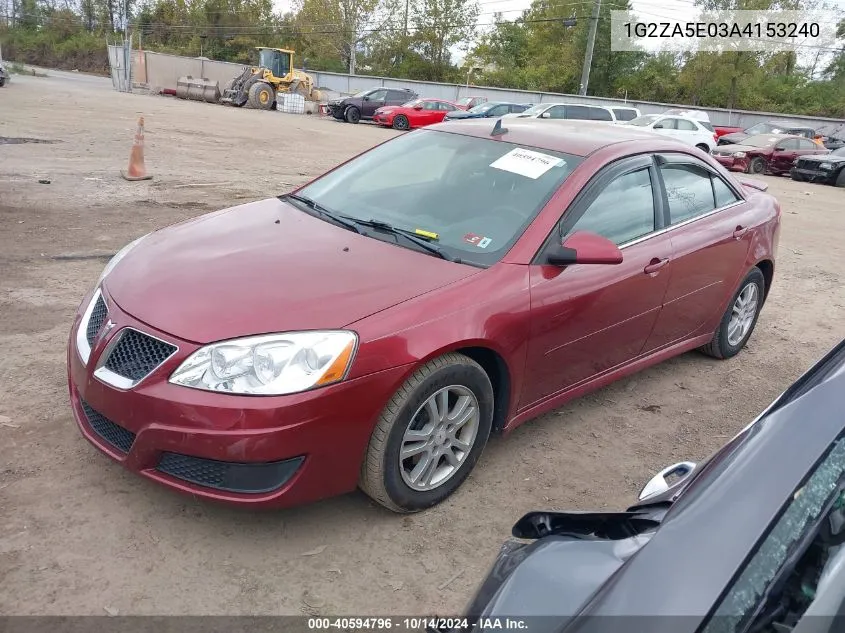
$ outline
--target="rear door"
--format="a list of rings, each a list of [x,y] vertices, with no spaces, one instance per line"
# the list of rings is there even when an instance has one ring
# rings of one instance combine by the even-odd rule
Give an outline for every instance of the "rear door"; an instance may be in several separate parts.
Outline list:
[[[543,114],[547,114],[550,116],[543,118],[560,119],[566,119],[566,106],[562,105],[556,105],[546,110]]]
[[[433,101],[425,101],[423,104],[423,109],[417,113],[421,115],[419,125],[429,125],[441,121],[445,115],[445,111],[440,110],[439,102]]]
[[[753,211],[732,186],[707,164],[687,154],[666,153],[658,156],[661,191],[668,214],[666,222],[672,245],[672,274],[659,318],[643,352],[653,351],[692,336],[705,333],[704,328],[721,311],[743,276],[753,234],[751,228]]]
[[[615,242],[623,252],[623,263],[616,265],[574,265],[562,268],[546,265],[541,254],[529,271],[531,306],[530,339],[520,409],[568,389],[631,360],[639,354],[657,318],[669,280],[671,245],[668,235],[662,232],[663,203],[655,186],[656,168],[650,156],[643,155],[614,163],[595,176],[566,212],[558,226],[548,238],[548,243],[559,242],[567,236],[582,230],[600,234]]]

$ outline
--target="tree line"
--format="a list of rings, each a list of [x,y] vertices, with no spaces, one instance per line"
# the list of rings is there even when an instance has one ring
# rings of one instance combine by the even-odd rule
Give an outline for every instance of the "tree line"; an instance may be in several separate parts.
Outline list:
[[[272,0],[0,0],[0,44],[5,59],[45,66],[94,72],[108,71],[105,43],[122,39],[127,31],[136,48],[243,63],[254,62],[256,45],[296,49],[295,65],[308,69],[502,87],[573,94],[578,92],[593,0],[536,0],[519,15],[496,13],[497,0],[296,0],[291,12],[276,13]],[[620,52],[610,50],[610,11],[632,11],[629,0],[602,0],[589,84],[590,95],[730,108],[845,118],[845,18],[839,22],[836,46],[807,47],[796,52],[762,53],[740,51],[719,53]],[[800,9],[813,0],[697,0],[689,9]]]

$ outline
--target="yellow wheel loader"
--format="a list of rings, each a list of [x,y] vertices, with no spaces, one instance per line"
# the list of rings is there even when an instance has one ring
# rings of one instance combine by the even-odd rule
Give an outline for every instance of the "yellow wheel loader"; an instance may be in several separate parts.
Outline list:
[[[220,102],[240,107],[247,105],[256,109],[271,109],[275,107],[277,92],[299,93],[309,101],[319,101],[321,96],[319,91],[315,88],[313,78],[306,73],[293,68],[294,51],[285,49],[262,47],[258,47],[258,65],[244,70],[242,74],[231,81],[224,90]]]

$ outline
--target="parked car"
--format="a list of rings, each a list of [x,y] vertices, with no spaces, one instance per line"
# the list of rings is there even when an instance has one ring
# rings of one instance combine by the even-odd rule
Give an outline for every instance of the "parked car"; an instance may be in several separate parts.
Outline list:
[[[406,130],[441,122],[448,112],[457,111],[463,111],[455,104],[444,100],[434,99],[417,99],[400,106],[388,106],[377,109],[373,117],[373,122],[399,130]]]
[[[506,114],[504,118],[531,118],[554,119],[566,119],[604,121],[612,123],[617,122],[611,109],[607,107],[578,104],[554,103],[540,103],[520,113]]]
[[[845,187],[845,145],[825,155],[807,156],[796,158],[790,173],[793,180],[800,181],[807,181],[835,185],[839,187]]]
[[[751,335],[773,279],[781,215],[779,205],[762,184],[737,181],[708,156],[684,144],[634,128],[587,121],[549,123],[529,119],[444,123],[408,132],[376,146],[288,194],[191,219],[144,236],[119,251],[84,298],[71,326],[67,357],[71,407],[83,435],[106,454],[142,476],[189,495],[252,506],[290,506],[352,491],[358,486],[384,507],[408,513],[430,507],[451,495],[474,469],[491,432],[508,434],[528,420],[617,379],[697,347],[717,359],[737,355]]]
[[[746,138],[744,143],[718,147],[712,151],[713,155],[722,165],[731,170],[754,174],[770,173],[776,175],[789,173],[795,160],[799,157],[826,154],[830,152],[805,137],[796,136],[763,134]]]
[[[738,132],[742,132],[744,128],[733,126],[714,126],[714,132],[717,138],[717,139],[729,134],[732,134]]]
[[[444,120],[449,121],[468,119],[489,118],[498,118],[509,113],[520,113],[531,107],[531,104],[521,104],[506,102],[488,102],[476,106],[466,111],[458,110],[447,113]]]
[[[0,60],[0,87],[4,86],[9,82],[10,78],[10,74],[3,64],[2,60]]]
[[[808,370],[753,421],[703,463],[681,462],[660,471],[642,490],[637,501],[625,511],[573,512],[538,511],[526,514],[512,528],[513,540],[507,541],[462,616],[442,627],[432,626],[429,631],[477,632],[495,630],[495,619],[525,624],[530,633],[614,633],[635,630],[653,633],[747,633],[751,632],[840,633],[845,605],[845,425],[841,412],[845,404],[845,341]]]
[[[463,110],[468,110],[476,106],[487,102],[488,101],[487,97],[479,96],[470,96],[459,99],[455,102],[458,107]]]
[[[618,122],[630,121],[642,115],[641,111],[637,108],[629,106],[612,106],[610,109],[614,115],[615,120]]]
[[[757,124],[750,127],[741,132],[735,132],[721,136],[718,141],[718,145],[726,145],[744,143],[744,140],[752,136],[782,134],[800,136],[813,140],[817,134],[814,128],[804,125],[787,121],[770,121]]]
[[[693,119],[697,121],[710,123],[709,115],[706,111],[694,109],[680,108],[666,110],[663,115],[679,116]]]
[[[820,126],[816,131],[822,138],[822,143],[826,149],[834,150],[839,148],[845,146],[845,123],[834,123]]]
[[[398,106],[417,98],[417,94],[409,89],[390,89],[378,87],[360,92],[350,97],[328,101],[328,107],[330,112],[335,119],[344,120],[350,123],[357,123],[361,120],[370,120],[379,108],[386,106]]]
[[[716,144],[716,138],[711,126],[707,123],[679,115],[653,115],[644,115],[626,123],[625,125],[637,127],[664,135],[694,146],[705,152],[710,152]]]

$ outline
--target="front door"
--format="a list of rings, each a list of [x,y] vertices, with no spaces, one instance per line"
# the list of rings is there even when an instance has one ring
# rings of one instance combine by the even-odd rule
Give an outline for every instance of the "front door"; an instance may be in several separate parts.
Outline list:
[[[631,360],[639,355],[659,314],[671,270],[671,244],[667,235],[655,232],[662,226],[663,203],[655,193],[656,171],[649,156],[640,156],[614,165],[592,181],[585,193],[566,213],[550,240],[559,241],[577,231],[592,231],[615,241],[623,253],[623,263],[616,265],[573,265],[562,269],[539,262],[531,266],[529,277],[531,304],[531,326],[526,375],[519,408],[524,408]]]
[[[782,141],[777,144],[772,154],[769,167],[773,171],[788,171],[791,167],[798,154],[799,144],[799,139],[795,138],[791,138]]]
[[[384,106],[387,92],[387,89],[380,89],[371,93],[362,103],[362,116],[366,118],[371,118],[377,109]]]
[[[665,154],[658,170],[665,190],[669,229],[665,235],[672,237],[672,273],[661,313],[643,352],[653,351],[702,332],[701,327],[723,309],[723,304],[734,291],[748,254],[752,233],[750,229],[752,210],[721,176],[700,161],[686,154]]]

